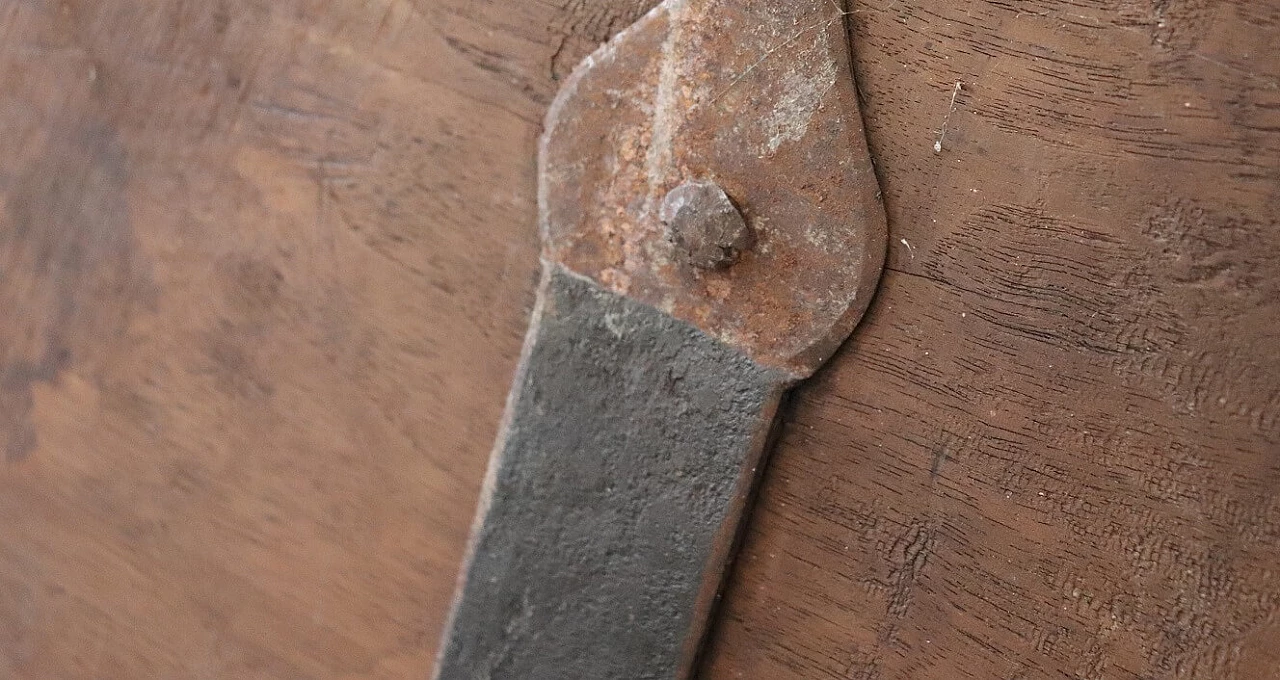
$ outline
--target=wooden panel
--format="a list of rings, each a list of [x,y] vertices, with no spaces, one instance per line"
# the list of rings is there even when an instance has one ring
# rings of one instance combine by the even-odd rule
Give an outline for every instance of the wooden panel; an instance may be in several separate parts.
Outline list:
[[[0,2],[0,145],[7,157],[0,179],[0,526],[0,678],[420,678],[431,662],[488,452],[519,348],[536,277],[533,172],[538,122],[554,85],[546,75],[552,47],[508,32],[494,68],[482,61],[484,32],[462,12],[469,3],[339,2]],[[511,25],[548,26],[553,12],[543,5],[504,18]]]
[[[884,679],[931,678],[1280,678],[1280,394],[1280,161],[1280,2],[861,2],[853,21],[857,68],[891,223],[891,264],[870,318],[828,370],[796,396],[733,585],[711,663],[711,677]],[[941,153],[933,150],[944,120],[948,126]],[[948,119],[955,82],[963,82]]]
[[[652,0],[349,0],[97,1],[15,0],[0,5],[0,190],[0,613],[0,677],[402,678],[424,675],[434,649],[531,299],[535,274],[534,153],[541,116],[561,77],[597,43],[631,22]],[[1279,296],[1280,58],[1274,40],[1280,1],[1150,0],[1092,3],[885,0],[861,3],[853,17],[859,75],[893,229],[891,268],[868,323],[827,371],[795,397],[708,662],[708,677],[805,678],[1275,677],[1279,661],[1280,373],[1273,341]],[[956,81],[963,81],[940,153],[933,151]]]

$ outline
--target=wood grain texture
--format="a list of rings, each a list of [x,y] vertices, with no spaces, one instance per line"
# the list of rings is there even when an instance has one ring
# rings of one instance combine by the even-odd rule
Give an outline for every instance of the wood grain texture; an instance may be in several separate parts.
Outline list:
[[[590,49],[644,12],[651,0],[221,0],[9,0],[0,14],[0,372],[0,678],[422,678],[434,651],[535,287],[534,152],[542,114],[561,79]],[[978,1],[866,0],[851,17],[868,129],[891,219],[890,270],[866,324],[831,366],[795,397],[707,662],[709,678],[1267,678],[1280,676],[1280,369],[1274,337],[1280,318],[1280,55],[1277,0]],[[941,154],[932,149],[947,118]]]
[[[853,18],[855,51],[871,141],[891,219],[891,263],[870,318],[823,375],[798,393],[773,460],[710,662],[710,677],[886,679],[929,678],[1280,678],[1280,406],[1280,207],[1280,2],[862,2]],[[957,80],[962,82],[940,154],[933,151]]]
[[[559,9],[534,4],[504,18],[538,39],[507,30],[500,46],[481,46],[491,25],[466,3],[346,2],[0,2],[0,7],[0,267],[0,678],[422,678],[431,662],[536,282],[533,172],[539,119],[552,90],[548,29]]]

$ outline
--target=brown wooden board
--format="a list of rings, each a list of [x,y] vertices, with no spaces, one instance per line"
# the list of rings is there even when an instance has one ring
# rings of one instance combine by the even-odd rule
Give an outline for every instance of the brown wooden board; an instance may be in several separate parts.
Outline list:
[[[422,678],[434,653],[536,281],[535,156],[541,117],[561,78],[593,47],[645,11],[647,1],[266,0],[14,0],[0,4],[0,401],[0,678]],[[1280,187],[1280,1],[1130,0],[1119,2],[880,0],[859,3],[850,19],[866,121],[891,221],[890,269],[867,321],[840,355],[793,399],[707,661],[707,678],[1280,678]]]
[[[711,665],[713,678],[1280,678],[1280,203],[1280,2],[862,2],[853,22],[858,75],[890,220],[890,266],[868,320],[816,384],[803,387],[787,420],[737,573]],[[946,120],[941,152],[933,150]]]
[[[539,118],[552,88],[545,71],[553,48],[505,33],[498,60],[514,73],[480,60],[473,43],[502,28],[460,14],[471,2],[0,2],[0,678],[408,678],[426,676],[453,588],[486,460],[518,354],[537,273],[533,171]],[[517,26],[549,27],[550,13],[505,17]],[[536,97],[514,79],[549,82]]]

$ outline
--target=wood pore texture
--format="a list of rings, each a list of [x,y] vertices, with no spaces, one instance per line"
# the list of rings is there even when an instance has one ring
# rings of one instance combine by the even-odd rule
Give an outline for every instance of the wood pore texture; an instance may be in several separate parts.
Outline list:
[[[584,54],[645,11],[652,0],[10,0],[0,3],[0,456],[0,678],[422,678],[429,671],[533,297],[536,264],[535,157],[541,118],[558,84]],[[1280,0],[866,0],[849,16],[867,126],[891,222],[890,268],[865,323],[829,367],[795,393],[706,657],[705,678],[817,679],[1280,678],[1280,134]]]

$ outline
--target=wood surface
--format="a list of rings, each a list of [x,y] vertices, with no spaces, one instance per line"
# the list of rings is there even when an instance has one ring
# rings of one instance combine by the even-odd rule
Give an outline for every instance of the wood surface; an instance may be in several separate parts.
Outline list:
[[[528,313],[536,274],[535,149],[541,117],[560,80],[590,49],[640,15],[652,0],[9,0],[0,6],[0,412],[0,678],[412,678],[428,673]],[[705,677],[784,679],[1280,678],[1280,219],[1280,3],[1275,0],[866,0],[849,16],[868,129],[891,222],[890,268],[866,323],[829,367],[794,395],[707,658]]]

